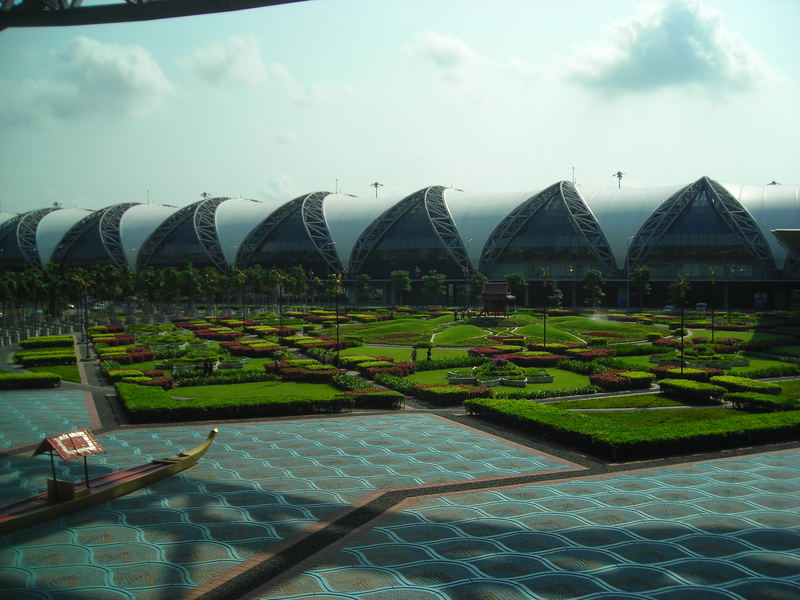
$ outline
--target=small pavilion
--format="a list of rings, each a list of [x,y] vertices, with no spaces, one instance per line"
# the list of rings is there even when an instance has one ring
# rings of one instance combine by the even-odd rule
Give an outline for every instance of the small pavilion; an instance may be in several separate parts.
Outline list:
[[[507,315],[509,311],[509,304],[516,299],[511,293],[508,282],[496,282],[494,283],[485,283],[481,296],[482,304],[482,312],[486,315]]]

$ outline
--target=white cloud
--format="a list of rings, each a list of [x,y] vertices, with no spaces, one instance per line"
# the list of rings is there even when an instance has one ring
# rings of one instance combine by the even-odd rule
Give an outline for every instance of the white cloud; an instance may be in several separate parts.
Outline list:
[[[354,95],[353,87],[350,83],[336,84],[316,84],[306,85],[299,82],[283,64],[273,62],[269,67],[269,75],[282,86],[291,100],[300,105],[309,106],[324,103],[340,97],[348,97]]]
[[[182,61],[182,65],[190,69],[207,81],[214,84],[229,84],[247,86],[254,86],[264,81],[267,75],[267,67],[263,59],[259,40],[252,36],[234,36],[226,43],[213,42],[206,47],[198,50]]]
[[[671,0],[667,2],[648,5],[640,14],[616,24],[604,42],[590,43],[579,50],[570,69],[570,79],[587,87],[612,94],[643,91],[671,87],[692,87],[709,88],[717,91],[744,90],[757,86],[775,72],[739,35],[724,28],[720,12],[703,5],[697,0]]]
[[[77,37],[61,52],[54,55],[54,79],[30,79],[19,81],[0,81],[0,95],[4,100],[0,124],[22,127],[46,127],[55,125],[59,119],[92,115],[144,115],[158,108],[175,90],[149,52],[140,46],[127,46],[102,43],[87,37]]]
[[[285,202],[291,200],[299,195],[298,188],[290,176],[282,172],[276,172],[266,177],[265,181],[261,184],[258,195],[258,199],[269,201],[274,201]]]
[[[432,31],[426,31],[416,36],[407,48],[412,54],[419,56],[428,61],[441,70],[445,77],[457,76],[464,70],[476,65],[483,61],[463,40]]]

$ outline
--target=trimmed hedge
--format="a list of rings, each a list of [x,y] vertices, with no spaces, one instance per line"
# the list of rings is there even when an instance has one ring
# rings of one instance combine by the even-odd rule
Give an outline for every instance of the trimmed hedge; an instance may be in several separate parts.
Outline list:
[[[61,382],[61,377],[55,374],[46,372],[36,372],[32,373],[0,373],[0,389],[4,390],[52,387],[58,387]]]
[[[724,387],[729,392],[751,392],[763,394],[778,395],[782,393],[782,388],[779,384],[775,383],[759,381],[743,377],[729,376],[717,376],[711,378],[711,383]]]
[[[229,398],[218,398],[213,401],[192,399],[176,400],[160,387],[151,387],[119,382],[115,385],[119,398],[131,421],[135,423],[251,418],[339,412],[353,408],[353,399],[345,396],[337,396],[329,399],[287,398],[276,399],[263,398],[255,399]]]
[[[353,390],[341,395],[341,396],[353,399],[356,408],[392,410],[400,410],[405,399],[405,395],[396,391],[371,387],[363,389]]]
[[[726,390],[723,387],[713,384],[683,379],[663,379],[658,382],[663,395],[686,402],[691,403],[707,404],[719,402]]]
[[[75,338],[71,335],[55,335],[53,336],[42,336],[32,337],[19,341],[20,347],[24,349],[55,347],[72,347],[75,343]]]
[[[374,377],[375,382],[389,388],[400,392],[406,395],[412,395],[416,386],[416,384],[403,377],[396,376],[391,374],[379,374]]]
[[[746,369],[733,369],[729,372],[731,376],[746,377],[756,379],[800,375],[800,365],[786,363],[782,365],[775,365],[767,367]]]
[[[567,396],[587,395],[601,392],[603,388],[593,385],[588,385],[580,388],[567,388],[552,390],[527,390],[495,392],[494,396],[497,398],[512,399],[521,399],[536,400]]]
[[[732,404],[734,408],[754,412],[765,412],[795,410],[800,410],[800,399],[790,398],[784,396],[751,392],[730,392],[724,395],[724,399]]]
[[[209,376],[199,375],[174,375],[173,377],[176,384],[181,387],[186,387],[210,385],[221,385],[270,381],[274,381],[278,379],[277,375],[263,371],[252,369],[235,369],[237,370],[224,371],[216,370],[214,374]]]
[[[332,376],[331,383],[336,386],[336,387],[345,391],[351,391],[369,388],[374,386],[358,377],[355,377],[344,373],[342,374],[337,374]]]
[[[464,402],[466,412],[521,429],[527,434],[552,438],[559,443],[571,445],[611,460],[630,460],[711,450],[794,439],[800,434],[800,411],[790,411],[744,415],[735,419],[713,419],[641,428],[631,427],[620,427],[601,415],[569,411],[550,404],[540,404],[523,400],[483,399],[471,399]]]
[[[603,389],[609,391],[619,391],[639,389],[648,389],[656,377],[651,373],[639,371],[614,371],[611,370],[589,375],[590,383]]]
[[[460,404],[466,400],[472,398],[489,398],[493,396],[493,392],[490,387],[482,386],[460,385],[434,384],[428,385],[415,385],[412,392],[414,396],[422,400],[434,402],[438,405],[447,405]]]

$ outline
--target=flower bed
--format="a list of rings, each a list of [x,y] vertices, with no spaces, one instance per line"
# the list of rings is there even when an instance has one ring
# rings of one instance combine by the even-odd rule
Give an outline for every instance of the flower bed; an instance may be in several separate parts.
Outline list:
[[[580,348],[575,348],[571,349],[567,349],[566,353],[569,357],[588,362],[600,358],[611,357],[613,354],[612,350],[605,348],[592,348],[588,349]]]
[[[450,405],[459,404],[470,398],[488,398],[492,397],[493,393],[489,387],[483,386],[454,385],[440,384],[429,384],[427,385],[417,385],[413,387],[413,395],[420,399],[436,403],[438,405]]]

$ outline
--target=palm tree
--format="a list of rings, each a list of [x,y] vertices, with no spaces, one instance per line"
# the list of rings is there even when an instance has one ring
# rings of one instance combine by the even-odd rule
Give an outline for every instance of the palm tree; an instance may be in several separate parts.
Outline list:
[[[411,289],[411,282],[409,272],[405,270],[395,270],[390,273],[390,284],[393,291],[393,299],[395,304],[401,304],[405,300],[405,296]]]

